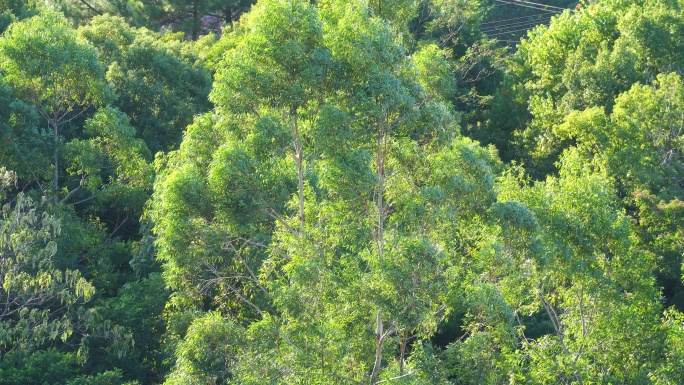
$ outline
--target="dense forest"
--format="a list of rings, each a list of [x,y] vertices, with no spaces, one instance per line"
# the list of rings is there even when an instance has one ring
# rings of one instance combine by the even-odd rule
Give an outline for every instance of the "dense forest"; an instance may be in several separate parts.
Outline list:
[[[127,385],[160,384],[684,384],[684,7],[684,0],[55,0],[0,0],[0,384]]]

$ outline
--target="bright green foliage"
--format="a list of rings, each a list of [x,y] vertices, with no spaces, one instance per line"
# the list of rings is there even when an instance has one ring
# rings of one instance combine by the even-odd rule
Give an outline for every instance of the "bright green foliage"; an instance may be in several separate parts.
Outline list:
[[[0,172],[0,271],[0,365],[0,383],[107,384],[385,384],[684,384],[682,256],[683,252],[682,149],[681,8],[680,0],[608,0],[584,4],[532,32],[501,74],[503,51],[480,30],[479,24],[511,4],[458,0],[261,0],[237,22],[252,0],[106,0],[0,1],[0,29],[12,23],[0,39],[0,164],[19,173]],[[481,146],[474,138],[500,146],[506,159],[524,159],[505,168],[493,147]],[[201,35],[216,30],[218,21],[228,23],[221,36]],[[43,9],[64,9],[67,18]],[[503,76],[497,96],[490,96]]]
[[[422,87],[428,92],[430,97],[446,101],[453,97],[456,91],[453,70],[444,52],[437,46],[432,44],[426,46],[414,53],[413,57],[416,68],[419,74],[419,81]]]
[[[601,107],[610,115],[617,95],[628,90],[636,83],[649,84],[660,74],[679,70],[684,64],[684,59],[676,36],[682,28],[681,6],[668,1],[635,2],[631,1],[615,2],[606,1],[591,5],[574,12],[567,11],[554,19],[549,28],[539,27],[531,32],[528,39],[520,45],[510,74],[515,83],[501,91],[502,102],[513,100],[507,115],[490,123],[494,128],[498,125],[505,125],[510,116],[529,110],[532,116],[518,120],[523,124],[508,128],[515,131],[515,144],[522,157],[535,172],[545,173],[551,171],[553,162],[568,144],[552,132],[572,110],[584,110],[591,107]]]
[[[62,16],[54,13],[46,13],[12,24],[0,42],[0,67],[5,80],[13,89],[18,98],[33,107],[47,126],[46,134],[51,135],[52,169],[51,181],[53,202],[57,202],[60,194],[60,168],[63,128],[91,107],[103,104],[107,99],[109,89],[104,80],[103,69],[99,63],[92,47],[78,41],[73,30],[69,28]]]
[[[395,42],[393,32],[363,5],[332,1],[317,10],[304,2],[275,0],[259,3],[229,38],[231,47],[218,67],[212,99],[218,105],[215,114],[200,116],[189,129],[179,152],[170,154],[155,190],[154,211],[159,253],[165,264],[165,278],[173,289],[171,326],[179,335],[177,362],[168,382],[204,382],[265,383],[276,378],[279,383],[375,382],[404,374],[413,382],[443,380],[447,374],[426,369],[435,357],[429,342],[439,323],[458,305],[449,294],[458,290],[459,267],[482,234],[479,225],[488,222],[487,208],[494,202],[494,172],[499,166],[496,154],[458,136],[457,116],[442,101],[449,91],[449,65],[436,45],[425,49],[414,63]],[[441,72],[428,74],[429,63],[439,63]],[[221,330],[214,337],[207,330]]]
[[[667,348],[664,359],[663,365],[649,376],[652,383],[660,385],[667,385],[679,383],[684,379],[684,374],[682,368],[684,353],[681,349],[684,336],[684,319],[681,313],[673,309],[667,309],[664,314],[663,328],[666,334],[665,344]]]
[[[68,171],[75,173],[94,173],[102,170],[95,169],[87,170],[97,165],[97,160],[103,158],[100,168],[113,168],[119,183],[134,187],[146,188],[151,184],[152,174],[151,167],[146,158],[151,157],[147,148],[142,140],[135,137],[135,130],[129,124],[127,117],[118,110],[109,108],[100,111],[87,121],[84,128],[85,134],[91,138],[87,140],[74,139],[66,144],[66,151],[73,151]]]
[[[47,13],[13,24],[0,43],[1,65],[6,82],[14,88],[20,98],[34,105],[43,118],[52,126],[61,127],[70,118],[92,105],[102,104],[106,99],[108,89],[104,81],[103,70],[92,47],[77,41],[74,31],[70,29],[62,17],[54,13]]]
[[[679,119],[684,111],[684,96],[681,78],[677,74],[658,75],[654,86],[636,85],[626,92],[617,97],[611,114],[607,116],[601,108],[594,107],[581,112],[572,112],[565,119],[564,123],[556,127],[554,133],[560,138],[574,141],[585,160],[605,168],[608,175],[616,179],[616,183],[628,195],[639,189],[657,192],[669,196],[681,194],[680,171],[683,167],[679,164],[683,148],[681,144],[682,136]]]
[[[574,146],[580,159],[612,182],[625,208],[634,218],[638,227],[638,246],[655,259],[653,270],[658,272],[659,284],[664,286],[667,303],[674,304],[681,295],[681,242],[676,230],[681,224],[675,209],[682,192],[680,156],[681,152],[682,81],[678,73],[684,63],[677,31],[682,29],[681,5],[677,2],[657,1],[644,3],[629,1],[612,2],[607,1],[589,5],[575,12],[567,12],[555,19],[548,28],[540,27],[529,33],[529,39],[523,42],[511,65],[511,71],[496,99],[499,106],[492,111],[490,128],[504,135],[512,134],[508,143],[517,155],[533,177],[540,179],[558,170],[554,163],[566,149]]]
[[[185,339],[181,342],[176,353],[178,358],[177,370],[173,372],[166,383],[171,384],[222,384],[229,383],[233,378],[231,371],[235,369],[236,359],[240,353],[244,331],[238,326],[233,324],[229,321],[224,320],[219,313],[213,312],[193,321],[187,332]]]
[[[537,259],[529,262],[536,273],[529,282],[530,298],[551,319],[555,334],[523,342],[524,353],[528,358],[523,370],[524,377],[532,383],[573,383],[578,382],[615,383],[641,383],[647,381],[648,375],[660,363],[655,358],[664,344],[659,329],[659,309],[658,294],[650,271],[653,261],[632,246],[629,221],[619,210],[617,201],[608,180],[596,174],[581,159],[575,150],[564,154],[560,177],[548,179],[531,187],[520,187],[515,179],[505,180],[500,198],[524,202],[535,215],[540,229],[537,235],[540,248]]]
[[[32,106],[22,101],[16,99],[16,96],[11,87],[2,81],[1,86],[2,92],[2,108],[0,114],[2,121],[0,128],[2,139],[0,143],[0,162],[9,169],[13,169],[20,180],[30,181],[36,185],[42,190],[47,189],[41,185],[49,179],[48,171],[51,163],[50,156],[52,148],[52,142],[48,132],[41,128],[41,118]],[[45,170],[45,173],[37,172],[37,170]]]
[[[641,247],[653,253],[656,260],[656,272],[660,282],[664,287],[664,295],[666,299],[666,305],[673,305],[678,309],[684,308],[684,299],[682,291],[682,257],[683,237],[681,224],[684,219],[683,202],[677,198],[667,201],[660,199],[656,196],[640,189],[635,194],[635,201],[638,211],[639,221],[638,234]]]
[[[298,109],[303,107],[320,93],[327,74],[329,52],[322,44],[322,27],[311,7],[304,8],[296,4],[262,3],[258,5],[243,21],[246,34],[238,46],[225,54],[226,59],[218,69],[212,99],[221,109],[225,109],[235,114],[249,114],[260,113],[261,105],[278,110],[283,109],[295,119]]]
[[[681,274],[682,255],[681,236],[677,230],[681,223],[681,219],[676,210],[682,192],[681,177],[682,132],[680,132],[683,101],[681,78],[675,74],[662,74],[657,77],[654,86],[636,85],[616,98],[609,116],[603,108],[592,107],[583,111],[573,111],[565,117],[563,123],[554,127],[553,135],[564,140],[573,141],[583,162],[593,164],[613,182],[627,202],[636,201],[642,246],[655,254],[657,262],[654,266],[663,285],[667,285],[668,302],[675,303],[674,296],[680,296],[681,286],[677,283]],[[664,202],[658,203],[661,198]]]

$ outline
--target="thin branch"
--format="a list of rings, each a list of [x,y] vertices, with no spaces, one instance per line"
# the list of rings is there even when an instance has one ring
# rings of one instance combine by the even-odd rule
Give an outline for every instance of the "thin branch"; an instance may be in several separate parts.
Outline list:
[[[376,385],[379,384],[396,380],[410,376],[416,373],[412,371],[405,374],[387,379],[379,381],[375,383]]]
[[[318,376],[334,378],[338,379],[357,384],[363,384],[363,382],[355,380],[351,378],[339,375],[333,374],[324,373],[308,372],[290,372],[293,374],[297,375],[301,375]]]
[[[283,219],[277,214],[273,208],[267,208],[269,209],[265,211],[269,216],[279,222],[290,232],[295,236],[298,237],[299,233]]]
[[[102,15],[102,12],[93,7],[93,6],[84,0],[80,0],[80,2],[84,4],[87,8],[98,15]]]
[[[88,179],[89,175],[84,173],[84,175],[83,173],[81,179],[79,182],[79,186],[78,186],[69,192],[60,202],[62,204],[68,201],[69,197],[70,198],[83,187],[86,180]]]
[[[253,271],[249,266],[246,261],[242,256],[240,252],[235,247],[232,242],[228,242],[228,244],[235,254],[240,260],[243,265],[251,276],[253,281],[265,294],[271,298],[273,297],[271,293],[260,283],[257,277]],[[242,249],[246,243],[246,241],[241,248]]]

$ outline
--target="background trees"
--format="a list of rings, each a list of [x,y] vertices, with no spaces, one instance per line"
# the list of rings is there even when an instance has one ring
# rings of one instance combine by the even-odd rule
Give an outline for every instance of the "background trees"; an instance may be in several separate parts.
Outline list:
[[[553,164],[564,150],[571,146],[577,147],[585,161],[594,164],[613,181],[625,208],[640,225],[643,239],[672,239],[665,229],[658,230],[647,224],[657,204],[646,207],[642,198],[646,193],[666,203],[681,196],[677,162],[678,122],[671,114],[677,114],[678,87],[681,82],[671,73],[681,66],[681,58],[674,47],[678,44],[672,32],[678,29],[678,9],[659,2],[641,4],[627,3],[597,3],[575,13],[567,13],[552,22],[550,28],[537,28],[520,47],[508,81],[500,91],[501,105],[492,111],[491,127],[499,126],[514,132],[509,143],[534,177],[540,178],[557,170]],[[679,291],[679,284],[666,277],[681,276],[681,262],[672,242],[668,246],[674,255],[661,249],[656,253],[669,257],[658,257],[659,265],[663,263],[671,267],[657,267],[660,283],[666,285],[667,301],[672,304]],[[501,113],[515,114],[515,119],[504,118]],[[655,46],[671,47],[660,51]]]

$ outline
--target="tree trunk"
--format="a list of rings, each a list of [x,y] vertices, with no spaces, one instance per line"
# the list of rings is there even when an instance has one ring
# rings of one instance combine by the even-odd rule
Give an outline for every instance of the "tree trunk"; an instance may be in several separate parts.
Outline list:
[[[58,202],[59,184],[59,135],[59,130],[56,116],[51,124],[53,127],[53,136],[54,134],[53,143],[54,147],[53,152],[54,162],[53,185],[53,202],[56,207]]]
[[[299,132],[297,111],[294,111],[294,139],[295,155],[297,167],[298,179],[299,214],[300,226],[300,231],[303,231],[305,224],[304,188],[303,161],[303,146]]]
[[[381,269],[384,250],[384,220],[385,212],[383,196],[384,194],[384,187],[385,171],[384,167],[385,159],[385,133],[379,125],[377,127],[377,171],[378,185],[377,196],[378,218],[378,226],[376,242],[378,249],[378,264]],[[375,362],[371,376],[371,385],[376,384],[378,380],[380,371],[380,367],[382,359],[382,351],[384,335],[382,316],[382,309],[378,309],[376,323],[376,353]]]
[[[370,384],[373,385],[377,383],[379,378],[380,369],[382,358],[383,336],[382,310],[378,308],[376,323],[376,346],[375,361],[373,369],[371,376]]]
[[[193,4],[192,17],[192,41],[197,41],[199,37],[200,26],[201,22],[198,7],[199,7],[198,2],[199,1],[195,1]]]

